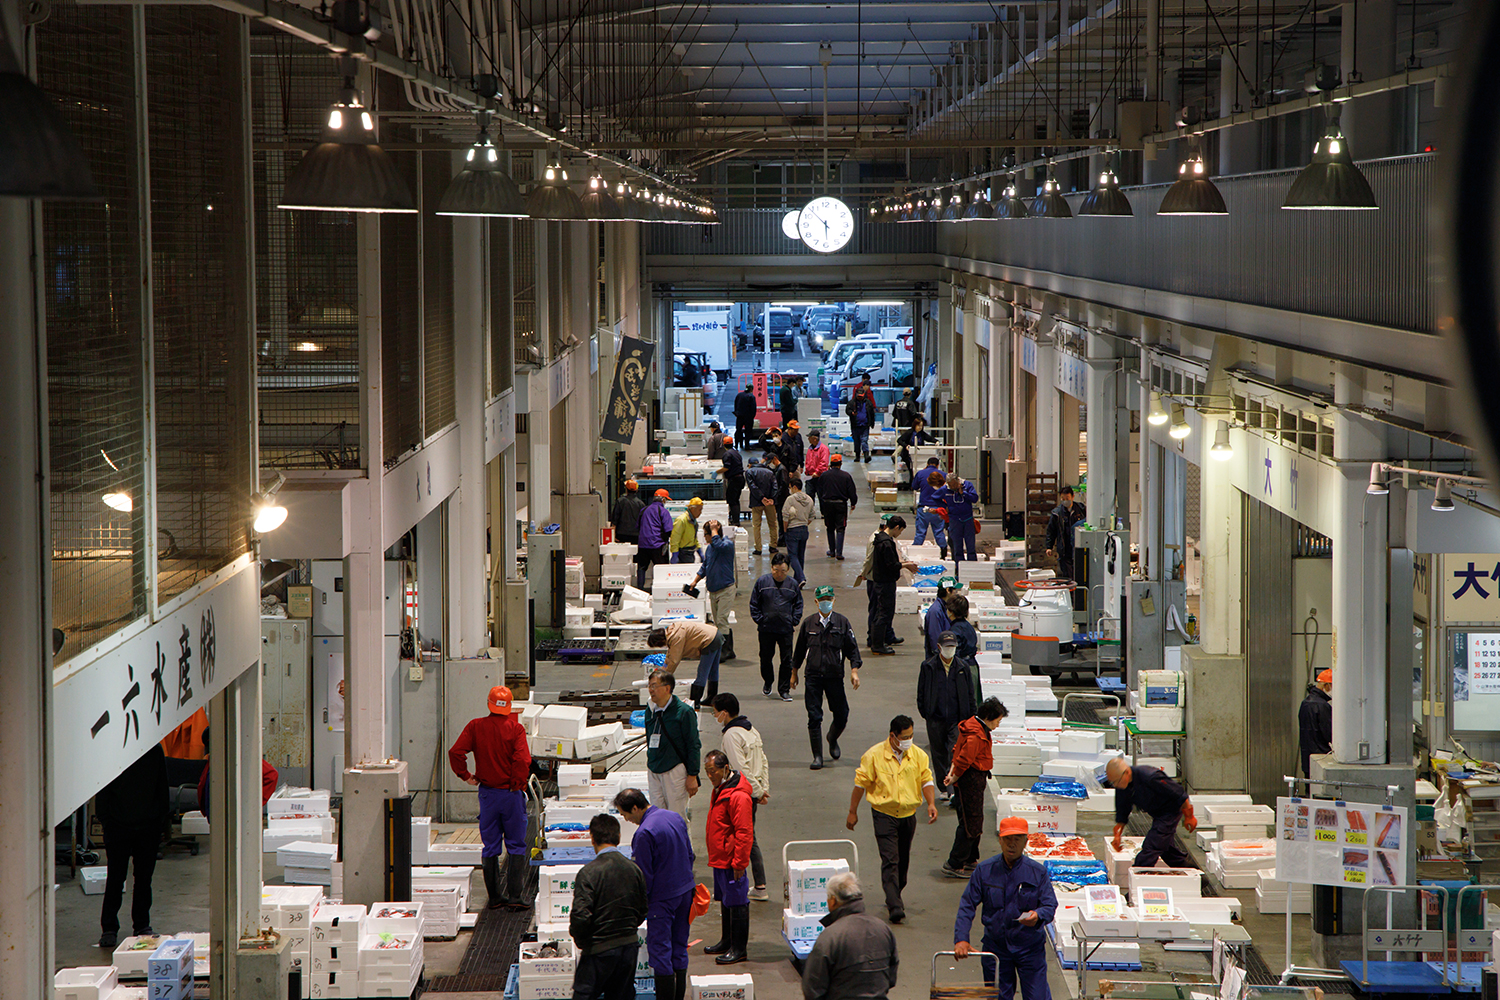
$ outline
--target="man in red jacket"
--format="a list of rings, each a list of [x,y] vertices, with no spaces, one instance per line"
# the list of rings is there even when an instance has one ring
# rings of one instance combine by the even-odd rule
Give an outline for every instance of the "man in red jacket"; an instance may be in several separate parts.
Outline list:
[[[975,715],[960,722],[950,770],[943,780],[944,785],[951,788],[958,803],[958,824],[949,859],[941,870],[944,875],[957,878],[969,878],[978,864],[980,852],[979,845],[984,825],[984,802],[986,795],[986,782],[993,766],[992,731],[1009,712],[997,698],[991,697],[984,700]]]
[[[524,881],[527,868],[525,841],[527,820],[524,790],[529,776],[531,757],[525,732],[512,712],[512,692],[505,686],[492,687],[487,701],[490,714],[470,721],[449,750],[449,766],[461,780],[478,787],[480,833],[483,841],[482,862],[490,909],[525,910]],[[504,848],[506,853],[505,884],[501,889],[499,856]],[[467,757],[472,752],[475,759],[475,774],[468,770]]]
[[[725,753],[715,750],[703,757],[705,770],[714,787],[707,819],[706,842],[710,864],[714,877],[714,898],[721,903],[722,937],[719,943],[704,947],[704,953],[717,955],[716,964],[727,965],[746,961],[749,925],[749,885],[747,874],[753,840],[752,797],[749,781],[739,772],[731,770]]]

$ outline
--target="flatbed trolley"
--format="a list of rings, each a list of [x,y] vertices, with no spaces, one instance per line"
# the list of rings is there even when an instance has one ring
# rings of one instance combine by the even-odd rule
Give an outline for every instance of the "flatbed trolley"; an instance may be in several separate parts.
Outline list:
[[[847,845],[848,850],[847,854],[840,853],[839,857],[849,857],[851,872],[858,876],[858,848],[856,843],[849,839],[831,839],[829,840],[795,840],[786,842],[783,846],[782,856],[783,884],[783,900],[786,907],[790,908],[790,892],[789,855],[793,847],[806,847],[816,845]],[[813,945],[813,941],[794,941],[786,936],[784,929],[783,936],[792,952],[791,962],[800,974],[803,963],[809,955]]]

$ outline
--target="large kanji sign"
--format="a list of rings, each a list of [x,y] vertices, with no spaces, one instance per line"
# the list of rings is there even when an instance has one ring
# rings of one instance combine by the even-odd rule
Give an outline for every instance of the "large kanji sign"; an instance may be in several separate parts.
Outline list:
[[[622,337],[616,364],[611,395],[603,419],[601,438],[627,445],[634,436],[639,404],[647,380],[654,351],[654,345],[634,338]]]
[[[1440,571],[1435,586],[1439,594],[1443,621],[1447,623],[1487,623],[1500,622],[1500,554],[1470,553],[1450,553],[1439,556]]]

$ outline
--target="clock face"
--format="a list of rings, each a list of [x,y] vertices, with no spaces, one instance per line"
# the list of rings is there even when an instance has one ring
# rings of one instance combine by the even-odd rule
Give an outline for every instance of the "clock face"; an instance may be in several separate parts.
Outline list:
[[[781,225],[783,233],[788,239],[797,240],[801,238],[798,228],[799,210],[793,210],[786,213],[783,217]]]
[[[812,200],[801,210],[797,224],[800,237],[809,248],[822,253],[832,253],[844,247],[852,236],[854,224],[853,212],[840,200],[831,196],[821,196]]]

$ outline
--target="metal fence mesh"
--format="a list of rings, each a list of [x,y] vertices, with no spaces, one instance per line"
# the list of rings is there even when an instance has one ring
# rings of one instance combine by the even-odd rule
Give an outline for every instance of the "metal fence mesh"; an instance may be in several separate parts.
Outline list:
[[[383,214],[380,220],[384,457],[386,466],[421,443],[421,269],[419,216],[407,214]],[[392,152],[392,158],[414,192],[418,190],[417,154],[413,152]],[[410,141],[401,127],[385,124],[382,137],[389,143]]]
[[[449,152],[422,153],[422,188],[421,192],[423,295],[423,385],[424,436],[429,436],[454,421],[456,412],[454,369],[454,249],[452,219],[434,212],[453,175]]]
[[[237,174],[225,158],[240,147],[229,133],[233,119],[223,108],[235,85],[233,61],[221,58],[231,15],[212,9],[149,7],[145,12],[151,196],[152,296],[158,538],[158,600],[163,603],[248,550],[249,400],[243,315],[230,289],[244,245],[231,229],[238,215],[224,200],[226,178]]]
[[[539,357],[528,352],[533,349],[540,351],[537,336],[537,287],[535,223],[523,220],[512,225],[513,236],[511,262],[513,275],[515,359],[517,364],[534,362]]]
[[[252,61],[257,319],[258,420],[260,461],[264,468],[360,468],[357,228],[353,214],[280,210],[276,207],[287,177],[319,135],[328,106],[336,98],[339,82],[329,57],[310,44],[279,33],[252,36]]]
[[[145,613],[147,607],[143,503],[145,480],[144,368],[134,139],[136,126],[131,16],[127,8],[57,6],[36,31],[39,81],[52,97],[88,157],[103,198],[97,202],[47,202],[43,204],[44,302],[47,328],[51,495],[53,624],[67,635],[57,661],[68,659]]]
[[[515,300],[515,284],[511,258],[513,225],[511,219],[490,219],[488,226],[488,268],[490,303],[490,397],[496,396],[513,386],[515,333],[513,311]]]

